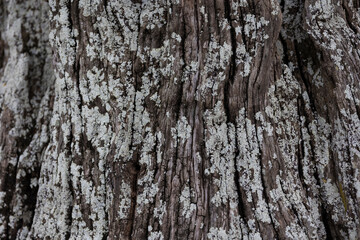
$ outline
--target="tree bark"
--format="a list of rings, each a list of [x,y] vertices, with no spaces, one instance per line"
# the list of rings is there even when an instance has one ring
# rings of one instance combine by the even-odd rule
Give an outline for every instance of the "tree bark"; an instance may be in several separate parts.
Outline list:
[[[5,0],[0,3],[0,239],[321,239],[360,239],[360,194],[360,0],[151,0]]]

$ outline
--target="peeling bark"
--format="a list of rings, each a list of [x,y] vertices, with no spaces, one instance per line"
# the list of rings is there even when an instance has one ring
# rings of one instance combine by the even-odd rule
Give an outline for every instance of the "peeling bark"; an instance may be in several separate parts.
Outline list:
[[[287,0],[159,0],[155,1],[79,0],[7,0],[0,3],[0,238],[5,239],[358,239],[360,235],[359,219],[360,213],[360,87],[360,1],[330,0],[303,1]]]

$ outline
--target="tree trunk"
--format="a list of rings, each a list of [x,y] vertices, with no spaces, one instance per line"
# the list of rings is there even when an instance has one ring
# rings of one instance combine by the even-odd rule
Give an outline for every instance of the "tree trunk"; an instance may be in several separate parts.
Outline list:
[[[354,0],[118,0],[0,0],[0,239],[303,239],[360,239],[360,231],[360,0]]]

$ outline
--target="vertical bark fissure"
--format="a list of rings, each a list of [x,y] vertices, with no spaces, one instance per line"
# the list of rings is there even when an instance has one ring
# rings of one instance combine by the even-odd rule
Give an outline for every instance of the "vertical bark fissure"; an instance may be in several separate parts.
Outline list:
[[[137,204],[136,205],[137,197],[137,182],[139,174],[139,166],[137,165],[138,159],[138,153],[139,152],[135,151],[131,154],[133,154],[133,158],[130,160],[134,162],[134,165],[138,166],[136,169],[136,173],[135,173],[131,182],[131,206],[129,215],[131,216],[130,220],[131,224],[130,223],[131,227],[128,234],[131,236],[133,232],[135,222],[134,221],[136,212],[136,208]],[[132,132],[131,138],[132,140],[135,128],[134,130],[133,123],[135,118],[135,114],[136,113],[132,112],[132,128],[131,126]],[[133,141],[131,140],[130,149],[134,149],[133,145]],[[136,97],[134,97],[134,101],[135,103],[135,99]],[[135,110],[135,105],[134,108]],[[136,92],[135,95],[136,96]]]
[[[253,217],[255,221],[256,225],[256,230],[260,230],[262,225],[257,217],[253,216],[255,215],[253,211],[256,209],[256,204],[254,200],[254,196],[251,197],[253,198],[249,204],[253,207],[251,209],[252,215],[251,215],[245,219],[250,219],[250,217]],[[249,123],[250,125],[251,123],[246,121],[245,123],[246,135],[247,139],[249,142],[253,140],[251,139],[249,139],[252,133],[248,131],[252,131],[250,129]],[[262,170],[260,165],[260,175],[261,185],[263,189],[262,194],[264,190],[262,175]],[[255,161],[261,162],[261,152],[259,152],[259,154],[256,159],[252,159]],[[245,110],[244,118],[247,119],[248,119],[247,112],[247,110]],[[256,141],[258,141],[257,136],[254,136],[256,137]],[[254,171],[252,171],[252,175],[254,175]],[[257,133],[255,134],[257,135]],[[251,194],[253,195],[253,193]]]
[[[8,212],[9,214],[7,215],[6,220],[7,225],[6,230],[6,236],[10,238],[10,239],[15,237],[10,235],[12,234],[11,233],[9,225],[10,219],[10,213],[13,214],[14,214],[13,209],[10,208],[12,204],[11,203],[14,197],[16,186],[15,184],[10,184],[16,182],[16,174],[18,169],[19,163],[19,159],[21,155],[20,151],[18,149],[16,153],[17,154],[17,158],[15,168],[14,166],[14,171],[9,171],[10,173],[9,175],[12,177],[10,181],[8,182],[11,183],[7,186],[9,186],[8,194],[11,196],[8,196],[8,203],[5,205],[10,207],[7,208],[9,209]]]
[[[230,0],[226,0],[224,4],[225,4],[225,16],[229,24],[230,28],[230,36],[232,53],[231,57],[229,74],[229,78],[227,82],[228,85],[229,85],[229,81],[231,84],[234,83],[236,70],[236,51],[237,45],[236,34],[235,30],[233,26],[232,14],[231,11],[232,9],[231,5]],[[230,86],[226,86],[224,89],[225,92],[228,92],[228,87]],[[229,99],[225,99],[225,103],[227,100]]]
[[[256,140],[259,147],[259,156],[258,156],[260,168],[260,176],[262,188],[262,194],[263,194],[266,206],[270,219],[271,225],[273,226],[273,230],[277,239],[279,239],[279,236],[277,228],[273,219],[273,217],[271,211],[269,210],[269,206],[270,200],[268,194],[265,178],[265,173],[263,161],[263,154],[262,145],[259,139],[258,132],[257,128],[256,127],[255,132]]]
[[[332,226],[328,223],[330,222],[328,218],[328,214],[324,206],[322,204],[321,207],[321,218],[323,219],[323,223],[325,228],[326,234],[326,240],[331,240],[336,239],[336,236],[335,237],[332,235],[337,235],[334,232],[334,230],[332,230]]]
[[[129,219],[130,223],[130,227],[127,238],[132,239],[132,235],[134,234],[135,216],[136,214],[137,198],[138,186],[138,182],[140,167],[139,165],[136,165],[136,172],[131,183],[131,204],[129,216],[130,214],[131,218]],[[134,159],[139,159],[139,157],[138,156]],[[134,154],[138,155],[139,154],[137,152]]]
[[[134,149],[135,146],[133,145],[134,139],[135,128],[134,124],[135,120],[136,104],[136,98],[139,86],[138,85],[138,73],[135,71],[134,64],[136,61],[139,48],[140,31],[141,27],[140,22],[142,9],[140,9],[138,17],[138,29],[137,27],[138,36],[136,40],[137,43],[135,52],[132,57],[132,76],[134,80],[134,94],[131,112],[132,116],[131,127],[130,126],[131,132],[131,139],[129,149],[131,149],[133,157],[131,160],[132,161],[136,171],[131,182],[131,205],[129,213],[131,217],[129,221],[130,228],[127,237],[131,238],[133,234],[134,230],[135,220],[137,201],[137,194],[138,188],[137,188],[140,171],[139,160],[139,156],[138,150]]]
[[[278,38],[283,48],[283,55],[281,60],[283,64],[289,65],[290,62],[288,54],[288,48],[285,40],[280,31]]]
[[[309,94],[310,106],[313,113],[316,113],[316,104],[314,100],[316,98],[311,90],[311,84],[310,82],[305,76],[303,68],[304,68],[303,64],[301,61],[302,58],[301,57],[300,49],[298,47],[298,43],[295,42],[294,44],[294,48],[297,62],[299,70],[300,78],[302,79],[300,79],[304,84],[306,88],[306,92]]]
[[[228,79],[225,84],[224,89],[224,108],[227,119],[227,124],[231,123],[236,120],[231,116],[236,116],[231,111],[229,104],[230,98],[229,91],[230,85],[234,84],[236,71],[236,50],[237,46],[236,35],[235,30],[232,23],[231,12],[232,7],[231,6],[230,0],[226,0],[225,3],[225,15],[229,23],[230,29],[231,46],[232,52],[230,66],[228,75],[229,75]],[[246,219],[245,210],[245,206],[243,202],[243,198],[242,194],[239,180],[240,178],[239,169],[237,161],[240,155],[239,147],[236,147],[233,162],[234,160],[234,180],[238,201],[237,207],[239,214],[242,219]],[[237,134],[236,133],[234,141],[238,144]],[[245,40],[245,35],[243,35],[243,36]]]
[[[320,215],[321,215],[323,226],[324,224],[326,235],[326,239],[328,240],[332,240],[333,238],[333,232],[332,227],[331,227],[329,218],[328,213],[326,210],[323,202],[321,196],[319,197],[320,203],[319,203],[321,210]],[[321,187],[321,180],[319,176],[319,167],[316,161],[315,154],[315,148],[314,141],[310,141],[310,144],[311,160],[314,164],[314,177],[316,181],[316,185],[317,187]],[[306,126],[307,131],[310,132],[310,129]]]
[[[299,177],[301,183],[307,194],[308,192],[306,185],[304,181],[303,167],[302,160],[305,154],[304,153],[304,139],[301,127],[299,127],[299,142],[297,150],[297,165]],[[302,109],[299,108],[303,105],[302,104],[300,97],[298,97],[297,104],[297,110],[298,118],[297,120],[300,124],[301,122],[301,115]]]
[[[347,5],[344,1],[340,1],[342,2],[342,8],[344,9],[345,15],[345,19],[349,28],[355,33],[353,34],[358,34],[358,30],[352,23],[352,15],[351,17],[349,7],[347,2]]]
[[[72,199],[73,197],[72,202],[69,206],[68,210],[67,211],[67,217],[68,231],[69,232],[65,233],[65,239],[69,239],[70,237],[71,232],[72,216],[72,207],[75,196],[72,179],[71,172],[71,162],[68,167],[69,177],[68,181],[69,189]],[[73,132],[73,126],[74,125],[70,124],[70,128],[69,143],[67,148],[69,149],[69,156],[71,160],[72,156],[71,143],[72,143],[74,138],[73,135],[72,130]]]
[[[191,153],[190,157],[191,161],[191,164],[195,172],[195,164],[199,165],[197,157],[196,152],[195,152],[197,143],[195,141],[195,130],[197,125],[196,123],[196,119],[200,117],[196,115],[196,114],[199,107],[199,102],[194,98],[194,106],[192,114],[192,124],[193,122],[191,133],[192,131],[191,142]],[[196,0],[194,12],[195,12],[195,25],[197,32],[196,45],[197,43],[197,50],[201,52],[200,45],[200,24],[198,10],[199,4],[199,0]],[[200,75],[199,71],[198,70],[195,76],[196,81],[193,88],[196,95],[196,91],[198,87],[198,83],[201,76]],[[197,207],[195,214],[196,216],[194,225],[192,231],[193,232],[189,231],[188,238],[189,239],[191,233],[196,231],[196,219],[198,216],[198,209]],[[196,192],[196,183],[197,179],[195,179],[194,182],[194,188]],[[203,170],[204,169],[200,168],[201,172],[198,174],[202,176]],[[199,59],[199,55],[197,55],[197,62],[199,63],[201,59]],[[197,198],[197,200],[195,204],[199,201]],[[201,180],[200,184],[202,185],[202,181]],[[191,176],[190,172],[188,176]]]
[[[72,115],[71,111],[70,110],[68,117],[64,116],[63,115],[63,119],[64,121],[68,121],[70,122],[69,127],[69,132],[64,134],[68,134],[67,139],[68,137],[68,142],[66,146],[65,147],[66,154],[69,159],[70,157],[70,161],[71,163],[72,155],[72,150],[71,145],[73,141],[74,138],[73,133],[73,124],[71,123]],[[65,234],[65,238],[70,238],[71,230],[71,223],[72,219],[71,216],[72,208],[72,204],[69,205],[71,206],[68,206],[66,219],[65,219],[67,227],[67,230]],[[72,182],[71,177],[71,165],[70,163],[67,169],[67,170],[69,174],[69,179],[67,179],[67,183],[69,186],[69,190],[71,194],[72,197],[75,196],[74,194]],[[66,104],[69,109],[71,109],[71,104],[69,100],[70,90],[66,81],[64,81],[66,94],[67,97]],[[68,27],[71,29],[72,27],[71,17],[72,16],[68,15],[68,20],[70,24]],[[70,4],[70,1],[67,3]],[[65,73],[64,71],[64,75],[65,77]]]

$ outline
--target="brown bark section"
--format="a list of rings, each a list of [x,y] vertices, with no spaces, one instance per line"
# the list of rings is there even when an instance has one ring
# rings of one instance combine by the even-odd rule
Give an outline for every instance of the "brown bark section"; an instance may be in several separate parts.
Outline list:
[[[4,239],[192,239],[356,239],[360,236],[359,217],[360,176],[359,171],[360,149],[359,32],[359,2],[338,0],[315,1],[235,0],[121,1],[40,0],[16,1],[0,2],[0,225],[0,236]]]

